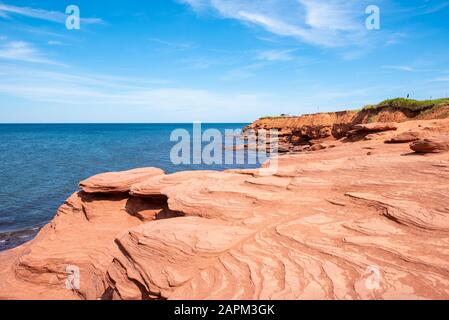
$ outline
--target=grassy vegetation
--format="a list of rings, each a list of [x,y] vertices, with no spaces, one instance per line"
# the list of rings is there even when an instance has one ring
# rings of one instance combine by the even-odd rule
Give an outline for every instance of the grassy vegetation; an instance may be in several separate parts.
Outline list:
[[[356,112],[374,110],[386,108],[401,109],[406,109],[423,114],[430,112],[441,106],[445,106],[449,105],[449,98],[444,98],[428,100],[418,100],[403,98],[397,98],[393,99],[389,99],[381,102],[375,105],[368,105],[362,108],[363,109],[351,110]],[[298,117],[286,114],[282,114],[277,116],[269,116],[261,117],[260,120],[269,120],[287,118]],[[372,116],[368,120],[368,122],[372,122],[376,119]]]
[[[260,118],[260,120],[279,119],[280,118],[290,118],[294,116],[283,114],[280,115],[276,116],[265,116]]]
[[[414,111],[422,111],[438,106],[449,105],[449,98],[445,98],[429,100],[417,100],[402,98],[397,98],[395,99],[391,99],[383,101],[376,105],[370,105],[366,106],[362,109],[363,111],[379,109],[380,108],[389,108],[408,109]]]

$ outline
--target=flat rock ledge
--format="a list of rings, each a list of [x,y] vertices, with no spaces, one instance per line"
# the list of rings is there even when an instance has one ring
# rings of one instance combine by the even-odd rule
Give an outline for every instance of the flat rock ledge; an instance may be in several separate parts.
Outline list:
[[[158,168],[153,168],[142,168],[130,170],[129,171],[105,173],[99,174],[80,182],[79,186],[85,193],[120,193],[129,192],[131,186],[146,179],[164,174],[164,171]]]

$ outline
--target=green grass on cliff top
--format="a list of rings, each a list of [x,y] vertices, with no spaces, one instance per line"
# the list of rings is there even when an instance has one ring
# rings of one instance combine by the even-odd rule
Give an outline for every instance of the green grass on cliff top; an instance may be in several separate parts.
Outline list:
[[[429,100],[418,100],[402,98],[394,98],[396,99],[391,99],[383,101],[376,105],[369,105],[364,107],[361,111],[374,110],[384,108],[408,109],[412,111],[421,111],[432,108],[438,106],[449,105],[449,98],[444,98]]]
[[[294,116],[286,114],[280,114],[282,115],[274,116],[265,116],[260,118],[260,120],[271,119],[289,118],[294,118],[298,116]]]

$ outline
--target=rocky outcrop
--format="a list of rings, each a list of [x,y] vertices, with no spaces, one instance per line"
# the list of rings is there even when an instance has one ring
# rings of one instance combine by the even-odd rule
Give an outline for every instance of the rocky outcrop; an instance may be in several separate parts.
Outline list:
[[[358,124],[354,126],[353,125],[353,130],[357,131],[374,132],[388,131],[393,130],[397,130],[397,124],[395,123],[370,123],[366,124]]]
[[[84,192],[91,193],[118,193],[129,192],[131,185],[151,177],[160,175],[164,173],[163,170],[156,168],[141,168],[122,172],[115,172],[99,174],[80,182],[79,186]]]
[[[352,141],[360,139],[370,140],[382,136],[381,132],[395,130],[397,123],[419,120],[444,119],[449,118],[449,106],[442,105],[437,108],[433,108],[426,110],[415,110],[408,108],[394,108],[390,107],[367,109],[360,111],[350,111],[323,113],[293,117],[269,117],[260,119],[245,128],[245,133],[253,133],[257,134],[262,129],[266,130],[275,129],[279,131],[279,140],[278,138],[279,149],[282,153],[310,151],[310,147],[314,145],[313,141],[320,140],[319,143],[339,140],[346,137]],[[393,141],[390,143],[400,143],[405,142],[405,136],[398,137],[399,141]]]
[[[402,133],[401,133],[385,141],[387,143],[404,143],[416,141],[420,139],[421,138],[421,134],[417,132],[413,131],[407,131]]]
[[[419,141],[413,142],[410,146],[410,148],[414,151],[420,153],[438,153],[445,152],[449,151],[449,136],[445,136],[441,137],[438,137],[438,138],[418,140]]]
[[[254,133],[257,135],[260,130],[266,130],[275,129],[279,131],[278,139],[279,149],[283,152],[298,150],[303,146],[312,146],[311,141],[322,140],[333,140],[343,138],[357,121],[358,112],[348,111],[342,111],[344,112],[322,113],[311,115],[305,115],[298,117],[291,117],[269,118],[259,119],[244,129],[244,133]]]
[[[313,152],[307,152],[278,156],[277,170],[268,170],[268,163],[260,169],[182,172],[166,175],[154,169],[144,169],[150,177],[136,179],[135,171],[105,175],[91,183],[83,183],[88,189],[75,193],[62,205],[52,223],[43,228],[36,238],[23,246],[0,254],[0,298],[63,299],[449,299],[449,208],[447,202],[449,195],[449,166],[448,153],[432,153],[425,156],[417,156],[410,152],[408,144],[385,144],[384,141],[404,132],[412,131],[431,137],[440,137],[449,132],[449,120],[399,122],[396,131],[387,131],[370,140],[340,141],[333,146]],[[80,287],[66,287],[67,271],[71,265],[80,270]]]
[[[384,131],[394,131],[398,128],[396,123],[370,123],[368,124],[358,124],[353,126],[352,130],[348,131],[346,135],[347,139],[355,140],[359,139],[372,140],[382,136]]]

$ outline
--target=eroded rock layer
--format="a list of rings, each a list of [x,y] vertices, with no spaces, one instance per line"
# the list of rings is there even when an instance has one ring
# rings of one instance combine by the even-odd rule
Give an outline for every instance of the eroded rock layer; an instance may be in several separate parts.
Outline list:
[[[333,148],[323,148],[280,156],[256,170],[242,170],[181,172],[167,175],[155,169],[135,171],[100,176],[82,184],[83,191],[77,192],[62,205],[52,223],[45,227],[34,240],[18,248],[0,254],[0,298],[63,299],[411,299],[449,299],[449,153],[443,148],[437,153],[414,152],[417,142],[410,143],[410,134],[434,146],[444,144],[449,136],[449,119],[424,121],[411,121],[395,124],[396,130],[374,132],[368,129],[369,136],[344,138],[334,142]],[[67,266],[77,266],[80,271],[80,288],[66,288]]]
[[[249,137],[254,136],[258,137],[265,136],[268,131],[273,129],[278,131],[278,152],[283,153],[321,150],[327,147],[326,145],[333,141],[341,139],[345,137],[357,137],[364,133],[364,136],[369,135],[368,139],[375,137],[377,133],[392,130],[396,130],[396,123],[417,120],[445,119],[449,117],[449,105],[440,105],[436,108],[432,108],[427,110],[413,110],[409,108],[399,108],[385,107],[381,108],[365,109],[361,111],[349,111],[335,112],[311,114],[299,116],[292,116],[270,117],[258,119],[244,129],[245,136]],[[249,149],[255,148],[249,143],[244,146]],[[398,137],[403,140],[406,137]]]

